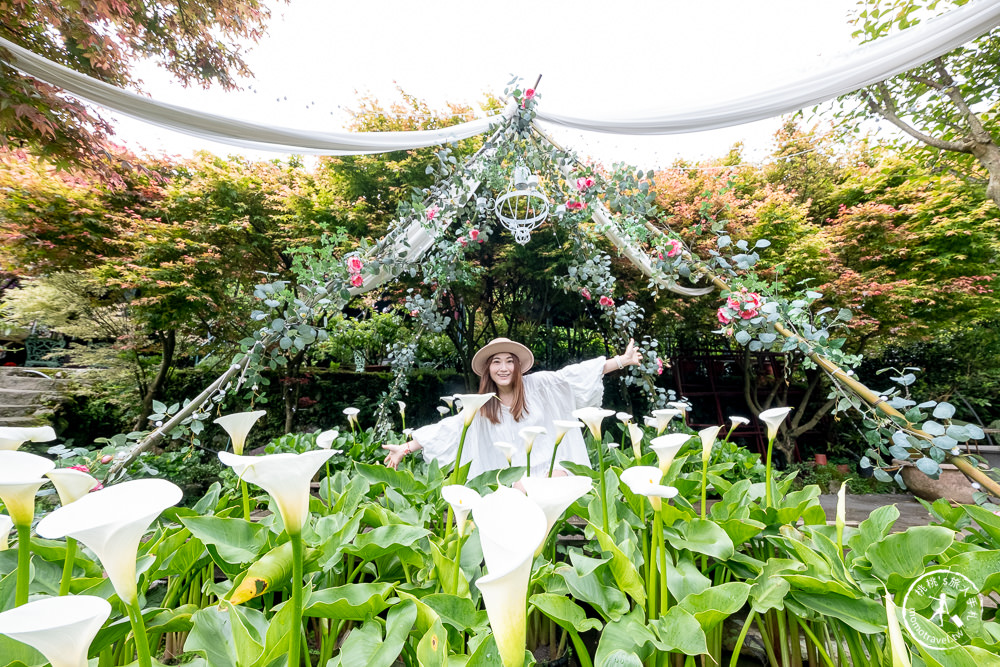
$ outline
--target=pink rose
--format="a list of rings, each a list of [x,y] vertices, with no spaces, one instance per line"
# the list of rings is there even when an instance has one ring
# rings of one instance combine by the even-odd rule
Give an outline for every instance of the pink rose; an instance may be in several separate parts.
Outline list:
[[[72,465],[74,466],[69,466],[69,469],[76,470],[86,473],[90,472],[89,468],[85,465]]]
[[[467,247],[468,243],[468,242],[465,236],[460,236],[458,239],[458,243],[463,247]]]
[[[585,186],[588,188],[593,187],[595,184],[595,180],[591,177],[587,177],[585,180]]]
[[[361,287],[363,283],[363,277],[359,274],[355,274],[350,277],[350,284],[355,287]]]
[[[355,274],[360,273],[363,267],[363,262],[359,257],[353,256],[347,259],[347,265],[350,272]]]
[[[759,309],[762,304],[762,300],[759,294],[751,292],[745,295],[744,298],[743,308],[756,310]]]
[[[729,324],[732,322],[732,318],[729,315],[724,307],[720,307],[717,312],[717,317],[718,321],[722,324]]]
[[[743,310],[740,314],[743,320],[748,320],[758,316],[758,311],[754,309],[750,310]]]
[[[657,365],[657,373],[658,375],[662,375],[664,368],[663,361],[659,358],[656,359]]]
[[[730,295],[727,299],[726,306],[731,310],[735,311],[739,311],[741,307],[741,303],[737,296]]]
[[[479,238],[480,233],[478,229],[472,229],[469,233],[469,239],[473,241],[477,241]]]
[[[436,206],[430,206],[426,211],[426,216],[427,220],[433,220],[437,214],[440,210],[440,208]]]
[[[592,298],[591,294],[587,288],[583,288],[580,293],[588,301],[592,299]]]
[[[525,100],[532,100],[535,95],[535,90],[531,88],[525,90],[524,97]]]
[[[666,252],[667,257],[674,257],[680,253],[682,249],[682,245],[680,241],[675,239],[672,239],[667,242],[669,246],[669,250]]]
[[[574,200],[568,200],[565,207],[569,210],[582,210],[586,205],[585,203]]]
[[[416,317],[419,315],[419,311],[417,310],[412,310],[411,309],[410,314],[412,317]]]
[[[600,297],[599,301],[600,305],[606,307],[610,307],[614,305],[613,299],[605,295]]]

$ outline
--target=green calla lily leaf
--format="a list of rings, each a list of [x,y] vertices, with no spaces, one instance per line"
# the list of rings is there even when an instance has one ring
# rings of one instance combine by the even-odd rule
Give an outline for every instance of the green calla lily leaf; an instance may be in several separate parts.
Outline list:
[[[362,621],[369,617],[379,614],[390,605],[387,601],[394,587],[388,583],[358,583],[323,589],[312,593],[303,612],[305,616]]]
[[[707,589],[700,593],[690,595],[680,601],[679,607],[689,612],[698,622],[704,632],[710,631],[720,623],[743,607],[748,597],[751,586],[743,582],[728,582]]]
[[[705,519],[695,518],[686,523],[675,527],[669,531],[665,531],[665,536],[670,545],[677,549],[683,549],[725,560],[731,557],[735,551],[733,543],[728,534],[717,524],[713,521]]]
[[[546,593],[532,595],[528,603],[537,608],[548,617],[564,628],[571,628],[578,632],[585,632],[592,629],[599,631],[602,627],[602,623],[595,619],[587,618],[586,612],[571,599],[565,596]]]

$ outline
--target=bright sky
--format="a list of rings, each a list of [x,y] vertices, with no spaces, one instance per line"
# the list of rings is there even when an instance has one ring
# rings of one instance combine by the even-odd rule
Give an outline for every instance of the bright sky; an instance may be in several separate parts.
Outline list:
[[[847,17],[857,0],[590,0],[505,3],[462,0],[365,0],[361,1],[295,0],[274,8],[269,34],[246,57],[256,76],[241,93],[182,88],[152,64],[139,69],[147,92],[156,99],[257,122],[304,129],[342,130],[359,92],[370,92],[386,103],[395,97],[395,84],[438,107],[446,101],[474,104],[488,91],[499,95],[514,74],[531,84],[541,74],[540,105],[550,111],[586,117],[603,113],[629,115],[652,109],[668,109],[757,89],[853,46]],[[710,132],[658,137],[626,137],[552,128],[553,137],[568,147],[606,163],[624,161],[642,168],[667,165],[679,157],[694,159],[723,155],[735,142],[743,141],[750,161],[767,155],[778,119]],[[119,139],[136,148],[186,155],[198,149],[270,159],[281,154],[252,152],[189,137],[128,119],[120,119]]]

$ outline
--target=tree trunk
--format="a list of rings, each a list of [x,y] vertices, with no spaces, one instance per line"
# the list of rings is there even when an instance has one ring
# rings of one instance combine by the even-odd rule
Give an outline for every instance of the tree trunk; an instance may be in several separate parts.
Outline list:
[[[287,434],[292,432],[294,425],[294,419],[302,384],[299,375],[299,370],[305,357],[306,351],[301,350],[288,360],[286,377],[282,389],[285,412],[284,433]]]
[[[989,177],[986,194],[1000,209],[1000,147],[991,141],[985,142],[977,142],[972,146],[971,151],[978,161],[987,169]]]
[[[146,388],[141,407],[140,413],[133,427],[135,431],[144,430],[148,418],[152,411],[152,403],[159,393],[171,369],[176,346],[176,330],[170,329],[159,334],[161,346],[161,361],[156,375]]]

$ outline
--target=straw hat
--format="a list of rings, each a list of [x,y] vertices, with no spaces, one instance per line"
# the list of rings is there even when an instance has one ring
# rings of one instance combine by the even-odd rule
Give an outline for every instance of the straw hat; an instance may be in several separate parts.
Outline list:
[[[478,376],[486,375],[489,358],[499,353],[512,353],[520,360],[522,374],[528,371],[534,363],[534,357],[531,351],[524,345],[505,338],[496,338],[479,350],[474,356],[471,363],[472,369]]]

